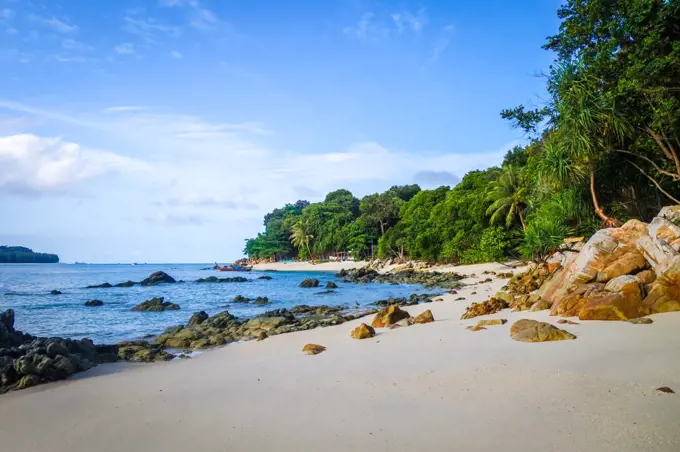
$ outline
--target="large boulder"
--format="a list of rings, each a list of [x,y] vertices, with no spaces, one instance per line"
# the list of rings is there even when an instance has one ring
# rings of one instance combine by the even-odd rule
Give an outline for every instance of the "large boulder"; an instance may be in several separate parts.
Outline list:
[[[622,275],[611,280],[605,285],[604,290],[585,302],[578,313],[580,320],[626,320],[634,318],[642,317],[650,313],[650,309],[642,303],[643,294],[643,290],[635,276],[629,275]]]
[[[544,322],[540,322],[535,320],[523,319],[514,323],[511,327],[510,335],[513,340],[524,342],[538,342],[555,341],[576,339],[576,336],[566,331]]]
[[[319,286],[319,280],[315,278],[307,278],[302,281],[299,285],[299,287],[304,288],[315,288]]]
[[[166,273],[161,271],[158,271],[153,273],[148,277],[141,281],[141,286],[149,286],[156,285],[162,283],[176,283],[176,280]]]
[[[188,322],[187,326],[190,328],[199,325],[209,318],[209,316],[205,311],[201,311],[199,312],[195,312],[191,317]]]
[[[377,313],[372,322],[371,326],[374,328],[383,328],[396,323],[400,320],[409,318],[411,314],[401,309],[396,305],[392,305],[381,310]]]
[[[650,308],[653,313],[662,313],[667,312],[680,311],[680,255],[676,255],[668,264],[666,268],[651,285],[649,292],[644,300],[644,304]]]

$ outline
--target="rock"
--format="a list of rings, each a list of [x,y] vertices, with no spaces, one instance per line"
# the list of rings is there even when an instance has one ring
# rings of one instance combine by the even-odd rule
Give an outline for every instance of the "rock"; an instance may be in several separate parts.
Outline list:
[[[540,342],[566,340],[576,339],[576,336],[566,331],[544,322],[540,322],[533,320],[523,319],[514,323],[511,327],[510,335],[513,340],[525,342]]]
[[[355,339],[364,339],[371,338],[375,336],[375,332],[374,328],[364,323],[362,323],[354,329],[351,333],[351,337]]]
[[[16,385],[16,389],[20,390],[21,389],[25,389],[29,387],[35,386],[41,383],[41,381],[39,377],[35,375],[27,375],[22,377]]]
[[[550,309],[552,307],[552,303],[546,300],[541,299],[537,301],[531,306],[530,311],[534,312],[544,310]]]
[[[319,280],[315,278],[307,278],[302,281],[299,285],[299,287],[304,288],[314,288],[319,286]]]
[[[121,360],[137,362],[144,362],[167,361],[172,359],[176,356],[163,350],[160,344],[151,344],[145,341],[129,341],[127,342],[122,342],[118,344],[118,356]]]
[[[176,304],[169,302],[165,302],[163,297],[154,297],[153,299],[147,300],[132,308],[133,311],[157,312],[161,312],[167,310],[179,310],[180,306]]]
[[[514,302],[515,298],[515,296],[509,293],[505,292],[498,292],[494,297],[499,300],[503,301],[509,305],[509,306]]]
[[[465,309],[466,311],[461,317],[462,320],[469,319],[479,316],[493,314],[498,312],[509,307],[509,303],[494,297],[490,297],[487,301],[479,303],[474,303]]]
[[[256,279],[260,280],[270,280],[274,279],[270,276],[266,275],[262,276],[261,276]]]
[[[8,309],[0,314],[0,325],[4,326],[9,332],[14,332],[15,313],[13,309]]]
[[[483,326],[476,325],[474,326],[468,326],[465,328],[471,331],[479,331],[488,329]]]
[[[665,269],[661,273],[657,273],[657,279],[652,283],[649,291],[643,302],[647,306],[650,308],[652,313],[659,313],[680,311],[680,254],[669,260]]]
[[[566,319],[561,319],[556,322],[559,324],[564,324],[575,325],[579,325],[579,323]]]
[[[199,325],[209,318],[209,315],[204,311],[200,311],[194,313],[189,320],[187,326],[190,328]]]
[[[126,282],[119,283],[114,286],[115,287],[131,287],[135,285],[135,282],[131,281],[124,281]]]
[[[109,288],[113,287],[110,283],[106,282],[98,285],[92,285],[85,287],[88,288]]]
[[[486,326],[503,325],[507,323],[507,319],[484,319],[478,321],[477,326]]]
[[[258,334],[257,341],[261,341],[267,339],[268,337],[267,333],[264,331],[262,331]]]
[[[642,254],[637,249],[628,252],[610,264],[596,275],[596,282],[606,282],[617,277],[641,270],[647,266],[647,262]]]
[[[204,278],[200,278],[194,282],[199,283],[237,283],[246,282],[250,281],[247,278],[239,276],[235,277],[223,278],[219,278],[215,276]]]
[[[320,345],[314,344],[306,344],[303,348],[302,350],[304,354],[311,355],[316,355],[325,351],[326,347]]]
[[[262,305],[269,304],[269,301],[268,297],[257,297],[253,302],[253,304]]]
[[[255,317],[247,322],[244,326],[248,329],[259,329],[263,330],[268,331],[275,329],[286,324],[291,323],[289,319],[285,317]]]
[[[337,289],[338,287],[336,283],[332,281],[328,281],[325,286],[325,289]]]
[[[413,320],[413,324],[422,324],[434,322],[434,318],[432,312],[428,309],[415,317]]]
[[[642,303],[642,289],[639,283],[635,277],[630,275],[622,275],[611,280],[605,285],[604,290],[589,294],[589,298],[586,299],[578,313],[579,319],[584,320],[626,320],[644,316],[650,313],[650,308]]]
[[[635,276],[636,278],[640,284],[652,284],[656,279],[656,275],[654,271],[650,269],[639,272]]]
[[[668,387],[660,387],[656,389],[656,391],[673,394],[675,391]]]
[[[148,277],[141,281],[141,286],[147,286],[156,285],[162,283],[176,283],[176,280],[170,276],[166,272],[158,271],[153,273]]]
[[[242,303],[246,304],[249,303],[250,299],[246,297],[239,295],[237,295],[232,301],[232,303]]]
[[[84,305],[90,307],[95,307],[102,306],[104,305],[103,301],[95,299],[94,300],[90,300],[85,302]]]
[[[629,323],[636,324],[652,324],[653,322],[654,321],[650,318],[646,317],[638,317],[640,318],[636,318],[627,320]]]
[[[61,295],[62,293],[61,291],[57,290],[51,290],[50,293],[52,295]]]
[[[373,328],[382,328],[398,322],[399,320],[406,319],[410,317],[409,313],[400,309],[397,305],[392,305],[381,310],[377,313],[373,320],[371,324]]]

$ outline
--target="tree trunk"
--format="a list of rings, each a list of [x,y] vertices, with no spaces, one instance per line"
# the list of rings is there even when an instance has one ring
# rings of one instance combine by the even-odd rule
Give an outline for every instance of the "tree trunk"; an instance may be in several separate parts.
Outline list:
[[[384,235],[384,223],[382,219],[380,220],[379,220],[381,232],[381,236]]]
[[[526,231],[526,226],[523,213],[521,209],[518,209],[518,213],[519,217],[523,230],[524,231]]]
[[[604,212],[599,203],[595,189],[595,171],[593,166],[590,166],[589,170],[590,184],[590,191],[595,212],[603,221],[605,227],[618,227],[622,224],[618,220],[608,217]]]

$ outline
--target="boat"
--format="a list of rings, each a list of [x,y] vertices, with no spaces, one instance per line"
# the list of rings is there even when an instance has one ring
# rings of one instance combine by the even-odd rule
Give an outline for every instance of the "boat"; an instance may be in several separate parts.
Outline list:
[[[231,271],[242,272],[248,272],[252,270],[252,267],[239,265],[234,265],[232,264],[224,266],[220,266],[219,264],[215,263],[215,267],[214,268],[220,271],[225,272]]]

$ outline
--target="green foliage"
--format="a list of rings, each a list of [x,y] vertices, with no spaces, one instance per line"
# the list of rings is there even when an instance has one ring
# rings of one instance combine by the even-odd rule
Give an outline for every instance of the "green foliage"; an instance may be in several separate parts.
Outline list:
[[[470,264],[484,262],[500,261],[507,257],[511,244],[510,238],[507,230],[499,227],[492,227],[485,229],[478,241],[472,244],[472,246],[464,252],[460,262]]]
[[[537,217],[535,220],[529,222],[524,233],[523,241],[518,248],[522,256],[526,258],[538,260],[543,260],[555,252],[563,242],[564,238],[570,235],[570,231],[565,225],[560,222],[550,218]]]
[[[59,259],[57,255],[44,253],[37,253],[28,248],[19,246],[0,246],[0,263],[58,263]]]

